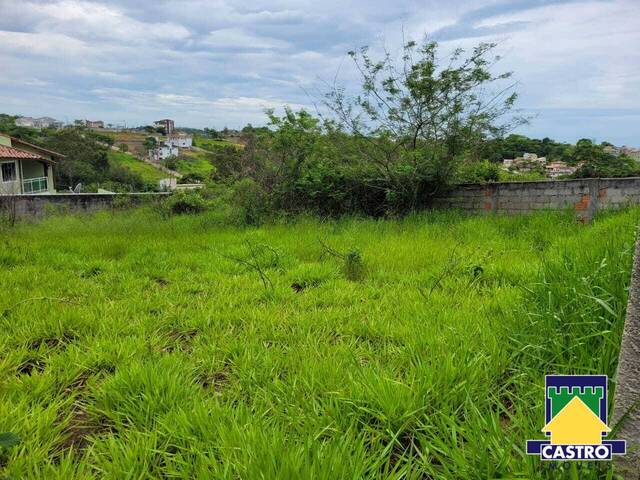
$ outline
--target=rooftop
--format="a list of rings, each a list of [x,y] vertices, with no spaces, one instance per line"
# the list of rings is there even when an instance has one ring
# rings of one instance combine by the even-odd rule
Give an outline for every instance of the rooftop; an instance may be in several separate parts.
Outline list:
[[[28,152],[4,145],[0,145],[0,158],[22,159],[26,159],[47,160],[42,157],[33,153]]]

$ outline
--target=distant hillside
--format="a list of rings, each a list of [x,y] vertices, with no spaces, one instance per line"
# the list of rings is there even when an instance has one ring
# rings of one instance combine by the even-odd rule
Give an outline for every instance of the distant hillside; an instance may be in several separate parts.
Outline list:
[[[158,185],[160,180],[167,177],[167,174],[147,163],[133,156],[133,155],[112,150],[108,153],[108,157],[111,164],[120,166],[140,176],[143,181],[147,184]]]

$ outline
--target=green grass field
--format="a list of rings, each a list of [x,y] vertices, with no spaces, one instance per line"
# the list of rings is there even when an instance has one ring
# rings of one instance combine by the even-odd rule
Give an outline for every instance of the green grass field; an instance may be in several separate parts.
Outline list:
[[[208,178],[215,168],[207,158],[206,153],[196,151],[182,150],[180,156],[176,162],[176,171],[184,175],[186,175],[194,173],[200,175],[204,178]]]
[[[239,148],[243,148],[243,146],[235,143],[230,142],[226,140],[218,139],[213,139],[199,136],[195,136],[194,141],[195,145],[200,148],[211,151],[215,151],[223,147],[233,146]]]
[[[22,479],[123,478],[345,479],[606,478],[606,462],[597,470],[566,470],[523,454],[526,439],[542,437],[544,375],[551,373],[614,373],[625,309],[638,209],[600,215],[591,225],[579,225],[570,214],[542,213],[526,217],[467,217],[450,212],[421,214],[401,220],[344,219],[324,222],[303,218],[291,223],[244,229],[221,224],[212,213],[164,219],[150,210],[61,217],[2,231],[0,258],[0,431],[16,432],[23,442],[0,456],[0,474]]]
[[[169,176],[165,173],[143,161],[131,155],[124,153],[111,150],[108,153],[109,161],[113,163],[124,167],[134,172],[139,174],[146,183],[155,184],[157,185],[160,180]]]

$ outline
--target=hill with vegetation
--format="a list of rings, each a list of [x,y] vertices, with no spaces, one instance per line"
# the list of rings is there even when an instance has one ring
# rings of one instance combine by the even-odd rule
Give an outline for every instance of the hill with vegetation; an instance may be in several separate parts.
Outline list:
[[[167,174],[163,172],[151,165],[143,161],[128,153],[110,150],[108,154],[109,161],[114,165],[122,167],[139,176],[144,183],[149,186],[157,186],[161,179],[167,178]]]

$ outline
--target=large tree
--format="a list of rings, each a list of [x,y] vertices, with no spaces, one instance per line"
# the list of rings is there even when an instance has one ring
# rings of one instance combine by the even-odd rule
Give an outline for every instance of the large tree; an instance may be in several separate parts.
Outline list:
[[[359,140],[361,155],[374,165],[378,178],[373,179],[375,184],[385,183],[389,203],[397,208],[415,208],[425,201],[452,177],[459,161],[466,156],[473,156],[485,140],[502,137],[506,132],[526,121],[523,117],[510,113],[517,98],[510,72],[494,74],[492,70],[499,57],[493,55],[496,44],[482,43],[468,53],[461,49],[455,49],[444,63],[439,59],[437,43],[426,39],[421,43],[410,41],[404,45],[402,57],[398,62],[387,53],[381,60],[374,60],[366,47],[350,53],[362,78],[361,91],[356,97],[348,95],[345,88],[336,86],[326,95],[326,103],[342,127]]]
[[[107,153],[107,147],[97,141],[93,137],[78,129],[64,129],[47,138],[43,143],[46,147],[66,155],[58,163],[54,171],[56,175],[56,184],[59,188],[75,186],[79,182],[86,184],[100,182],[108,179],[109,169],[110,168]]]

